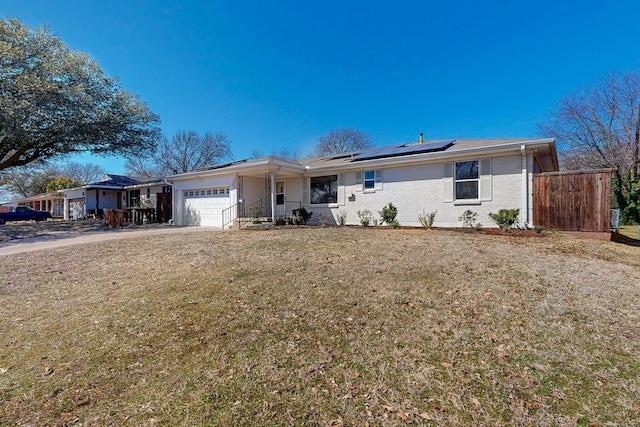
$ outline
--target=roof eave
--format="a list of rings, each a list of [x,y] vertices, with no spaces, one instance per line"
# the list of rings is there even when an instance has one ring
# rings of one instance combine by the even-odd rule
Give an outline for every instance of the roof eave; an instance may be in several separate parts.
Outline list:
[[[314,167],[310,166],[306,168],[306,172],[310,172],[340,169],[338,170],[360,169],[364,166],[373,166],[396,165],[416,163],[423,163],[426,161],[439,161],[464,157],[468,157],[474,154],[480,155],[513,153],[520,152],[522,146],[532,149],[540,148],[544,147],[555,153],[555,146],[553,137],[544,139],[526,140],[497,145],[478,147],[470,147],[465,149],[451,150],[447,150],[440,152],[432,152],[402,156],[388,157],[376,159],[357,161],[350,161],[342,164]],[[557,159],[553,156],[557,166]]]
[[[274,156],[269,156],[244,163],[240,163],[217,169],[192,171],[187,173],[168,176],[166,179],[174,181],[177,180],[184,180],[192,178],[196,176],[202,177],[205,176],[226,175],[230,173],[234,173],[245,170],[258,169],[266,167],[280,167],[303,173],[305,168],[297,162]]]

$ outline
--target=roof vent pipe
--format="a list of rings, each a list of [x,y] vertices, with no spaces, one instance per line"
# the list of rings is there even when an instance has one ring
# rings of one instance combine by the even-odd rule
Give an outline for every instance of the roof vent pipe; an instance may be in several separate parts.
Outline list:
[[[419,135],[419,141],[417,141],[421,144],[425,143],[424,142],[423,136],[423,132],[420,132]]]

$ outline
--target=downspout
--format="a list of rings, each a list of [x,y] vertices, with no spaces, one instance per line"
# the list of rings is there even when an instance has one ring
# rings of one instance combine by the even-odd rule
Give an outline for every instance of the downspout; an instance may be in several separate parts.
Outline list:
[[[171,217],[168,224],[175,225],[174,216],[174,209],[176,208],[175,201],[175,194],[173,186],[173,183],[168,181],[167,178],[163,178],[163,182],[167,185],[171,185],[172,208],[171,213]]]
[[[275,176],[273,172],[270,172],[271,186],[271,209],[272,225],[276,225],[275,212]]]
[[[530,228],[529,219],[528,201],[529,197],[528,190],[528,182],[527,159],[526,147],[523,143],[520,148],[521,153],[522,157],[522,203],[521,218],[522,222],[525,227]]]

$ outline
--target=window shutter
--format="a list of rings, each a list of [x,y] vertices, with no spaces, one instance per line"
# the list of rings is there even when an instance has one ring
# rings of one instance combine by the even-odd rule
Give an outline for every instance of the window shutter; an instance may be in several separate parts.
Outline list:
[[[383,183],[382,176],[382,170],[375,170],[375,184],[374,188],[377,190],[382,190]]]
[[[309,178],[307,177],[303,177],[303,196],[302,194],[303,202],[302,200],[303,205],[308,206],[309,204]]]
[[[362,191],[363,189],[363,175],[362,171],[357,171],[356,174],[356,191]]]
[[[480,201],[488,201],[492,200],[492,183],[491,158],[481,159],[479,167],[480,179]]]
[[[338,174],[338,181],[337,196],[337,200],[338,204],[343,205],[345,204],[345,197],[344,174]]]
[[[444,202],[453,202],[453,191],[454,187],[453,174],[453,162],[444,163],[443,170],[444,199]]]

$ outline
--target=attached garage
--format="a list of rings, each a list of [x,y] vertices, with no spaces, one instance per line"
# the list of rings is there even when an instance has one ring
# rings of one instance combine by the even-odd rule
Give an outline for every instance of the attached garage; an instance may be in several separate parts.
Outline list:
[[[230,194],[228,186],[218,188],[210,188],[194,190],[183,190],[183,210],[182,208],[183,217],[182,224],[196,226],[211,226],[222,227],[222,211],[230,207]]]
[[[86,216],[85,205],[85,198],[77,198],[69,200],[69,220],[76,220],[84,218]]]

